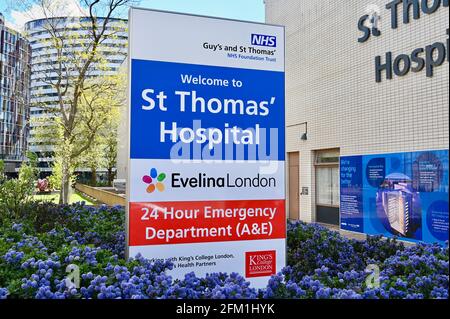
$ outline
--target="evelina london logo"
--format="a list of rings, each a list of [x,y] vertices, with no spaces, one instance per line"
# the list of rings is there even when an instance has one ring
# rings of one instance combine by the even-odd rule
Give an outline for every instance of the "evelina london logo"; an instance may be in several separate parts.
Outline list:
[[[147,193],[154,193],[156,190],[160,192],[164,192],[165,188],[164,181],[166,177],[166,173],[162,173],[158,174],[158,172],[156,168],[152,168],[150,171],[150,175],[144,175],[142,179],[143,182],[148,185],[146,189]]]

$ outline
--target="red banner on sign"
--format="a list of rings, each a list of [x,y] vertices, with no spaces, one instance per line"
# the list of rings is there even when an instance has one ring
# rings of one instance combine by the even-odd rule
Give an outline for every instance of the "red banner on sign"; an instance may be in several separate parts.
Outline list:
[[[149,203],[130,203],[129,212],[129,245],[134,246],[213,242],[272,239],[279,239],[286,238],[285,200],[256,200],[251,201],[171,202]]]

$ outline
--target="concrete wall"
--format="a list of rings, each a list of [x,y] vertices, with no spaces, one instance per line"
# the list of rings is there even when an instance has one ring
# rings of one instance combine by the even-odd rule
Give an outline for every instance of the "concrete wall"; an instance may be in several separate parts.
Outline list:
[[[99,202],[111,206],[119,205],[124,206],[126,205],[126,200],[124,195],[116,194],[108,190],[77,183],[75,186],[75,189],[89,196],[95,198]]]
[[[448,8],[443,8],[431,15],[425,15],[407,25],[400,23],[398,30],[391,29],[389,12],[385,8],[388,0],[266,0],[266,22],[286,25],[287,54],[286,70],[287,152],[300,151],[300,171],[299,188],[310,187],[309,195],[300,197],[300,220],[315,221],[314,150],[340,148],[340,156],[442,149],[449,149],[449,70],[447,62],[436,70],[433,78],[427,78],[424,71],[375,83],[375,56],[380,55],[384,58],[387,51],[392,51],[394,55],[410,54],[414,49],[432,44],[437,41],[445,43],[447,39],[446,30],[449,26]],[[357,27],[358,20],[372,3],[381,7],[380,38],[373,37],[364,43],[357,43],[361,33]],[[309,141],[300,141],[305,127],[297,124],[308,121]]]

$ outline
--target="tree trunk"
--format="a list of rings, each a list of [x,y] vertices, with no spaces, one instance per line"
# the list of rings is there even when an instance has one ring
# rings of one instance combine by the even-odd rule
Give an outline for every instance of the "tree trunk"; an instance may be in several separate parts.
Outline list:
[[[69,203],[70,183],[70,172],[67,163],[63,163],[62,168],[62,180],[60,194],[59,204],[67,204]]]
[[[110,186],[111,187],[113,182],[114,176],[113,171],[112,173],[112,168],[110,168],[112,167],[108,168],[108,173],[107,171],[108,177],[108,186]]]
[[[95,187],[97,184],[96,168],[91,168],[91,186]]]

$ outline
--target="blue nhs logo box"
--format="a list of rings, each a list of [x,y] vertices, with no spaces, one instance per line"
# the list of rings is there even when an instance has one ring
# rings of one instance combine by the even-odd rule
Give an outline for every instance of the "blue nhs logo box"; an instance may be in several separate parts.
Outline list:
[[[265,35],[259,34],[252,34],[251,37],[251,41],[252,45],[261,46],[272,47],[276,47],[277,45],[277,40],[276,36]]]

